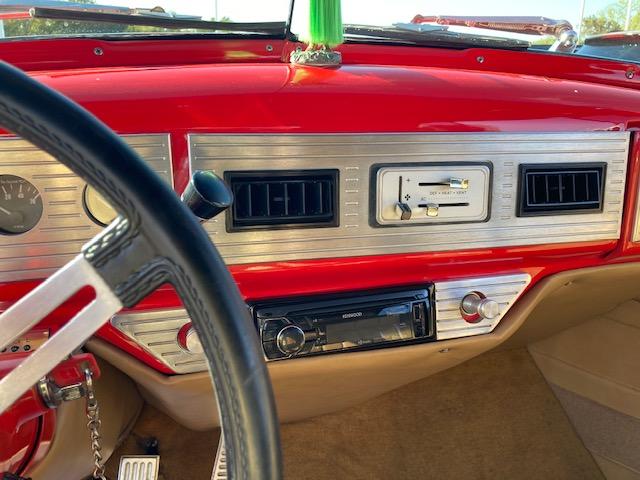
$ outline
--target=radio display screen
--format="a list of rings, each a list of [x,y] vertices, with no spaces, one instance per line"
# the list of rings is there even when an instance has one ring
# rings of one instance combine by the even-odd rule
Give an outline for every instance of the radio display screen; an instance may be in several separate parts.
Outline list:
[[[429,284],[411,289],[404,287],[359,293],[311,297],[305,300],[280,300],[270,304],[253,306],[253,314],[259,329],[263,350],[268,361],[309,355],[324,354],[395,346],[434,341],[436,337],[432,304],[434,293],[433,285]],[[289,342],[289,335],[294,339],[294,343]]]
[[[365,309],[338,313],[330,319],[325,317],[326,344],[342,344],[343,347],[358,346],[374,343],[396,341],[414,338],[411,303],[407,303],[375,308],[369,306]]]

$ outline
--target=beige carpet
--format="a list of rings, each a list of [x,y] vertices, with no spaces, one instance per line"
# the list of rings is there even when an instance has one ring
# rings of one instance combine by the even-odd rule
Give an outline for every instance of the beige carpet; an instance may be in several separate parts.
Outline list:
[[[602,474],[572,428],[559,404],[526,351],[522,349],[486,354],[467,363],[397,390],[348,410],[282,427],[283,452],[287,479],[539,479],[603,479]],[[192,479],[208,479],[218,433],[198,433],[185,430],[153,409],[147,408],[135,429],[135,435],[155,435],[160,439],[163,480]],[[134,438],[130,437],[114,457],[137,452]],[[116,457],[109,464],[110,478],[115,478]]]

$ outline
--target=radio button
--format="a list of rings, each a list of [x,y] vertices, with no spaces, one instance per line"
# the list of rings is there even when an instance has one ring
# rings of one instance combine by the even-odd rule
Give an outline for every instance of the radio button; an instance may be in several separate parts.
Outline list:
[[[301,328],[295,325],[288,325],[279,331],[276,338],[276,343],[279,350],[286,355],[294,355],[302,350],[305,344],[305,333]]]

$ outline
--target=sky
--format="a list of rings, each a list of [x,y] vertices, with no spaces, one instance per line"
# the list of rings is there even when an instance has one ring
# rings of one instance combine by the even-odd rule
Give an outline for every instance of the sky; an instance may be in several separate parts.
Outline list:
[[[399,22],[408,22],[418,13],[425,15],[510,15],[543,16],[551,18],[568,20],[577,28],[582,0],[537,0],[533,2],[513,0],[447,0],[342,0],[343,22],[350,23],[377,25],[389,25]],[[103,0],[99,3],[148,8],[160,5],[166,9],[177,13],[198,15],[208,19],[216,16],[216,4],[218,19],[225,16],[234,21],[265,21],[286,20],[290,0]],[[616,0],[585,0],[585,16],[595,13]],[[298,5],[296,9],[301,11],[309,0],[296,0]]]

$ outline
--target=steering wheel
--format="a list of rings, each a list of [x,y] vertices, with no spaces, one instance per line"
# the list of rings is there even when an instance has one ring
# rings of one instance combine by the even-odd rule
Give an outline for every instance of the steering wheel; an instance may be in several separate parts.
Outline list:
[[[169,283],[174,287],[187,310],[204,348],[218,404],[226,449],[229,479],[277,479],[282,477],[278,420],[270,380],[250,315],[235,283],[216,249],[200,224],[169,186],[165,183],[111,130],[83,108],[6,63],[0,63],[0,125],[52,155],[100,192],[120,214],[114,222],[84,246],[80,254],[0,316],[0,349],[33,327],[44,317],[81,288],[91,286],[96,297],[53,336],[0,381],[0,414],[9,407],[61,361],[81,345],[121,307],[131,307],[162,284]]]

